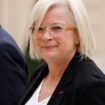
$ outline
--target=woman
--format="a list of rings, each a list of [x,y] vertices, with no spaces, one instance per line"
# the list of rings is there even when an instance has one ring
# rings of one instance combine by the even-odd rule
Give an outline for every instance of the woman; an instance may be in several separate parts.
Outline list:
[[[35,5],[32,11],[29,21],[29,26],[30,54],[31,58],[38,59],[43,59],[45,62],[37,68],[33,78],[32,77],[30,85],[25,95],[20,103],[20,105],[73,105],[105,105],[105,76],[92,60],[88,57],[92,54],[94,47],[94,42],[92,36],[91,29],[89,23],[87,14],[83,5],[81,1],[79,0],[39,0]]]

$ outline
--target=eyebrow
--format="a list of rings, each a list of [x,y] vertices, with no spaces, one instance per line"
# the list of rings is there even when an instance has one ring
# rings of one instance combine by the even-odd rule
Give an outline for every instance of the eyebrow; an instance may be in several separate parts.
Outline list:
[[[67,23],[59,22],[55,22],[51,24],[48,25],[52,25],[61,24],[65,24]],[[42,23],[40,26],[44,26]],[[45,27],[47,26],[46,24]]]

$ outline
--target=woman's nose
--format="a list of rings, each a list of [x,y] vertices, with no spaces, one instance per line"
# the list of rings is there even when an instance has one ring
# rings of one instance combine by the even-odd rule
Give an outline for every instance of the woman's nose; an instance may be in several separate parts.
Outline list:
[[[49,30],[45,30],[45,33],[44,31],[42,38],[43,36],[43,40],[49,40],[53,39],[53,36],[52,36],[50,31]]]

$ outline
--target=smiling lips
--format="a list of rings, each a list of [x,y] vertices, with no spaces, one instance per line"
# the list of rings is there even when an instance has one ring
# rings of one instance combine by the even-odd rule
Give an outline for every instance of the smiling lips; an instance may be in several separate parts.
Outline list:
[[[57,48],[57,44],[56,46],[43,46],[40,48],[47,50],[51,50],[55,48]]]

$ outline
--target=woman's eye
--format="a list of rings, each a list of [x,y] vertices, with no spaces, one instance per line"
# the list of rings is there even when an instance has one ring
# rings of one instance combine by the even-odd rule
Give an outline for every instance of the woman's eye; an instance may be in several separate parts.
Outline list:
[[[43,27],[39,27],[38,31],[41,32],[45,31],[44,30],[44,28]]]
[[[61,31],[62,31],[62,27],[60,26],[53,26],[51,29],[51,30],[56,32]]]

